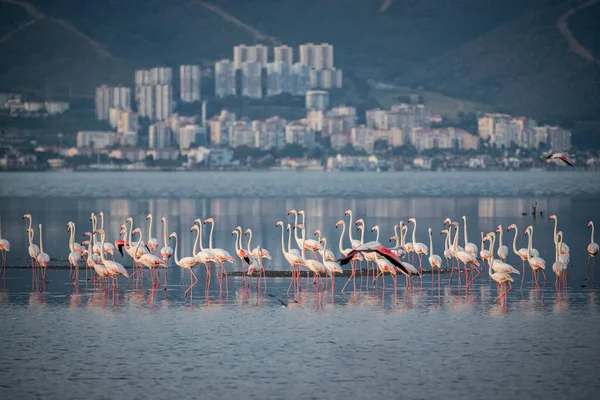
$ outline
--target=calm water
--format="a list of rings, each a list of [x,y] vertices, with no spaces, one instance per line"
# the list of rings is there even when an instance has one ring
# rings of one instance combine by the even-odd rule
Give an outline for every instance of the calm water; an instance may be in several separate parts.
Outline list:
[[[274,255],[267,269],[288,269],[280,252],[280,230],[274,226],[291,208],[306,209],[309,234],[319,227],[336,253],[340,231],[333,227],[349,207],[370,226],[380,224],[383,243],[393,232],[393,225],[412,216],[417,217],[417,240],[428,244],[427,227],[434,229],[434,252],[443,252],[442,221],[447,216],[455,220],[467,215],[469,240],[479,245],[479,233],[516,222],[520,230],[517,247],[526,246],[522,231],[528,224],[534,225],[534,245],[547,261],[548,284],[537,291],[530,287],[531,269],[527,269],[526,288],[519,292],[519,277],[505,307],[492,303],[497,291],[487,277],[477,280],[469,295],[447,286],[447,274],[439,291],[428,275],[408,294],[401,278],[397,296],[388,276],[385,289],[367,287],[365,279],[357,292],[339,293],[345,279],[337,278],[335,293],[314,294],[312,285],[300,294],[286,296],[289,279],[268,279],[266,291],[241,289],[241,278],[231,278],[229,294],[220,295],[215,281],[207,293],[201,270],[192,305],[182,297],[190,276],[176,266],[168,269],[169,290],[157,292],[154,304],[146,304],[150,284],[135,289],[130,282],[121,279],[121,292],[107,295],[82,281],[77,294],[69,284],[66,270],[49,270],[45,293],[32,293],[30,269],[9,269],[0,284],[0,358],[0,398],[17,398],[195,398],[410,398],[591,398],[600,388],[597,378],[600,298],[595,285],[580,288],[587,274],[588,220],[600,221],[600,174],[551,173],[331,174],[250,173],[246,174],[139,173],[125,174],[91,174],[0,174],[0,211],[3,237],[11,241],[8,265],[27,265],[24,212],[32,213],[35,222],[44,224],[44,247],[55,265],[63,265],[68,252],[66,223],[71,220],[77,223],[77,241],[90,226],[89,213],[105,211],[107,232],[114,241],[120,225],[130,215],[147,233],[146,213],[168,217],[170,230],[180,232],[180,254],[190,256],[193,241],[189,229],[194,218],[215,217],[214,244],[234,252],[231,230],[238,225],[254,229],[253,246],[259,243]],[[568,293],[558,296],[554,288],[552,229],[548,216],[555,213],[571,251]],[[544,217],[521,216],[536,201]],[[508,262],[520,269],[520,261],[511,254]],[[514,234],[507,233],[503,241],[510,246]],[[155,221],[153,236],[163,239]],[[131,270],[129,258],[116,258]],[[370,228],[364,240],[374,240]]]

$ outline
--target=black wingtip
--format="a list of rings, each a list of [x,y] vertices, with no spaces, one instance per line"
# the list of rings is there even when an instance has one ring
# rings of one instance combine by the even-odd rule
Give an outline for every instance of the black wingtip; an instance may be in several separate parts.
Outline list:
[[[119,252],[123,258],[124,255],[123,250],[123,246],[124,245],[120,244],[117,247]]]

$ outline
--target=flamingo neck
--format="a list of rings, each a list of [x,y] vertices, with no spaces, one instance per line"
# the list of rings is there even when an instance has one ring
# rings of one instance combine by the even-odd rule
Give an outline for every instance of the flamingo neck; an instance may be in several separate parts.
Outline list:
[[[416,226],[417,224],[415,219],[413,222],[413,229],[412,236],[413,248],[416,242]]]
[[[365,227],[363,222],[361,232],[361,241],[360,239],[361,244],[364,244],[364,235]]]
[[[466,217],[463,220],[464,228],[463,237],[464,235],[465,248],[468,243],[469,243],[468,240],[467,226],[467,222]]]
[[[70,235],[69,244],[69,248],[72,253],[74,250],[74,239],[75,231],[74,224],[71,224]],[[1,235],[0,237],[1,239]]]
[[[590,244],[593,243],[594,243],[594,230],[595,230],[593,222],[592,221],[591,228],[591,240]]]
[[[455,252],[456,251],[458,250],[458,241],[459,229],[459,225],[457,225],[455,234],[453,246]]]
[[[151,240],[152,236],[152,232],[153,218],[151,214],[149,216],[149,241]]]
[[[527,259],[530,260],[531,258],[532,240],[532,230],[530,230],[528,234],[528,240],[527,255]]]
[[[555,217],[554,220],[554,237],[556,237],[557,233],[557,217]]]
[[[40,253],[41,253],[45,252],[43,250],[43,245],[42,230],[42,226],[40,223],[39,227],[40,233]]]
[[[429,231],[429,237],[430,247],[429,245],[430,254],[432,255],[434,254],[433,250],[432,237],[432,232],[430,228]]]
[[[492,266],[494,262],[494,258],[493,254],[494,254],[495,239],[495,235],[492,235],[492,237],[490,240],[489,256],[488,261],[488,273],[491,278],[492,275]]]
[[[296,242],[298,246],[300,246],[301,240],[299,236],[298,237],[298,232],[296,228],[294,228],[294,237]],[[296,211],[294,214],[295,218],[294,219],[294,226],[297,226],[298,224],[298,214]]]
[[[167,233],[168,229],[167,228],[167,220],[165,217],[164,224],[164,236],[164,246],[166,247],[168,246]]]
[[[303,228],[302,231],[302,242],[301,251],[302,259],[306,260],[305,245],[305,228]]]
[[[502,248],[503,244],[503,231],[501,226],[500,225],[499,240],[499,248]]]
[[[204,251],[203,242],[203,225],[201,221],[197,226],[198,226],[199,234],[199,243],[200,251]]]
[[[142,242],[142,232],[140,229],[139,237],[138,241],[134,249],[133,256],[134,260],[137,262],[142,257],[138,257],[138,251],[140,246]],[[102,259],[104,259],[103,251],[101,251],[102,255]]]
[[[518,231],[516,225],[515,227],[515,232],[513,240],[513,250],[515,254],[518,254],[516,243],[517,239]]]
[[[103,249],[104,247],[105,238],[105,234],[104,231],[101,235],[101,249],[100,253],[101,259],[103,262],[104,263],[106,262]],[[139,242],[138,245],[139,247]],[[137,252],[137,247],[136,250]]]
[[[377,228],[376,231],[377,232],[376,235],[376,242],[379,242],[379,238],[380,234],[379,228]]]
[[[325,260],[326,248],[326,238],[323,239],[323,243],[322,254],[323,260]],[[320,243],[320,238],[319,241]]]
[[[345,227],[345,222],[342,221],[342,230],[339,241],[339,250],[343,255],[343,237],[345,232],[346,226]]]
[[[209,249],[213,250],[213,241],[212,243],[213,235],[214,225],[214,221],[211,221],[211,228],[209,236]]]
[[[178,255],[178,237],[176,233],[175,234],[174,236],[175,240],[175,244],[174,257],[175,262],[179,267],[180,265],[180,263]]]
[[[194,229],[197,231],[196,236],[194,243],[193,249],[193,253],[192,253],[194,257],[198,254],[197,249],[198,241],[199,243],[200,231],[197,229],[199,228]],[[196,227],[198,226],[196,225],[195,225]]]
[[[285,247],[285,242],[284,235],[285,235],[283,223],[281,225],[281,245],[282,251],[285,255],[286,252]]]
[[[252,231],[253,230],[249,229],[249,236],[247,244],[247,248],[248,252],[251,252],[251,245],[252,235]]]
[[[348,223],[349,238],[352,246],[353,238],[352,232],[353,220],[353,215],[351,210],[349,213],[349,225]]]
[[[100,215],[101,224],[101,228],[99,229],[104,230],[104,215],[102,212]]]

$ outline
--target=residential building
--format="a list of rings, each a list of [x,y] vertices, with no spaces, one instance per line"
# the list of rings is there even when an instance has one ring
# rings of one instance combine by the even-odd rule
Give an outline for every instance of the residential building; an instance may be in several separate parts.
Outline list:
[[[568,152],[571,147],[571,132],[565,129],[561,128],[557,126],[552,126],[544,125],[544,126],[536,128],[538,133],[538,140],[540,144],[545,143],[547,148],[555,152]],[[544,136],[545,132],[545,140],[541,140]]]
[[[337,151],[338,151],[342,150],[345,146],[351,142],[351,139],[349,134],[345,133],[335,133],[330,135],[330,144],[331,148]]]
[[[153,119],[156,113],[155,89],[153,85],[143,85],[138,88],[139,92],[138,108],[138,112],[141,117],[145,117]]]
[[[168,125],[164,122],[157,122],[149,126],[149,138],[148,147],[152,149],[158,148],[162,148],[171,147],[172,143],[172,135],[171,130]]]
[[[307,43],[299,46],[300,63],[301,63],[316,69],[333,69],[334,67],[333,46],[327,43],[323,43],[319,45],[311,43]]]
[[[91,147],[99,149],[109,147],[114,145],[117,141],[116,134],[111,131],[78,131],[77,134],[77,148],[86,147]]]
[[[315,87],[311,85],[311,67],[300,63],[296,63],[291,66],[291,76],[292,84],[291,91],[293,95],[300,96],[304,96],[306,92]]]
[[[308,110],[306,119],[308,124],[311,129],[318,132],[322,132],[324,128],[325,120],[325,112],[321,110]]]
[[[480,137],[484,140],[490,139],[491,141],[495,140],[493,138],[495,135],[495,127],[497,123],[502,122],[506,122],[510,120],[511,116],[507,114],[493,113],[487,113],[482,117],[478,118],[478,133]]]
[[[235,69],[233,63],[229,60],[225,59],[219,61],[215,63],[215,96],[221,98],[236,95],[236,88]]]
[[[458,142],[458,146],[459,150],[472,150],[476,151],[479,150],[480,139],[479,136],[471,134],[461,129],[456,129]]]
[[[46,101],[44,104],[46,111],[48,115],[57,115],[61,114],[65,112],[70,108],[70,104],[68,102],[50,101]]]
[[[212,146],[225,146],[229,144],[229,129],[232,124],[236,121],[236,114],[223,109],[219,115],[212,118],[208,121],[209,128],[210,132],[210,142]]]
[[[111,102],[112,93],[111,88],[106,85],[102,85],[96,88],[95,100],[96,118],[99,120],[107,120],[109,117],[109,109],[111,108],[112,100]]]
[[[179,150],[185,150],[190,148],[193,143],[197,146],[201,146],[204,145],[206,136],[206,129],[198,125],[192,124],[187,125],[183,126],[179,129]]]
[[[112,88],[112,97],[110,107],[119,107],[127,111],[131,111],[131,89],[128,87],[124,87],[118,86]]]
[[[310,127],[305,119],[300,119],[302,120],[292,121],[286,124],[285,132],[286,144],[296,144],[301,146],[305,148],[314,148],[316,145],[315,137],[315,133]]]
[[[378,129],[387,129],[387,110],[383,110],[378,108],[377,109],[367,110],[366,113],[366,123],[367,127]]]
[[[146,156],[150,156],[154,161],[158,161],[162,160],[169,161],[174,161],[178,159],[180,151],[174,148],[158,148],[156,149],[151,149],[146,151]]]
[[[252,46],[248,46],[243,44],[234,47],[234,66],[236,70],[242,68],[243,63],[250,61],[259,63],[262,67],[266,66],[268,59],[268,47],[260,44]]]
[[[290,64],[280,61],[272,62],[267,64],[267,82],[266,95],[271,96],[278,95],[282,93],[292,93],[292,77],[290,68]]]
[[[329,94],[327,91],[317,90],[311,90],[306,92],[306,97],[305,101],[306,105],[306,109],[311,110],[326,110],[329,106]]]
[[[318,87],[323,89],[342,88],[342,71],[335,69],[323,69],[318,71],[319,75],[318,82]]]
[[[149,74],[150,84],[157,85],[163,85],[167,84],[171,86],[173,78],[173,73],[172,68],[168,67],[155,67],[149,70]]]
[[[137,114],[131,111],[126,111],[120,110],[119,114],[116,128],[118,133],[129,132],[138,132],[139,128],[139,119]]]
[[[134,163],[142,161],[146,158],[146,150],[137,147],[129,146],[127,147],[121,147],[117,149],[112,150],[109,154],[109,158],[121,160],[126,160],[130,162],[130,163]]]
[[[262,68],[261,63],[254,61],[246,61],[241,64],[242,80],[242,96],[259,99],[262,98]]]
[[[253,131],[252,125],[249,121],[245,120],[240,120],[232,123],[229,129],[229,147],[234,148],[240,147],[242,146],[255,147],[255,135]]]
[[[355,127],[351,129],[351,140],[352,146],[356,149],[360,149],[365,151],[368,153],[372,153],[374,148],[375,138],[375,129],[368,127],[364,125],[360,125]]]
[[[130,131],[132,132],[122,132],[117,135],[117,139],[120,146],[137,146],[138,144],[138,133],[134,131]]]
[[[165,120],[171,115],[173,107],[173,94],[172,85],[168,84],[159,84],[155,86],[156,94],[156,114],[153,116],[155,120]]]
[[[200,67],[197,65],[180,65],[180,98],[183,103],[190,103],[200,101],[201,97],[200,93],[201,75]]]
[[[458,140],[458,136],[468,134],[468,132],[457,128],[448,127],[446,128],[413,128],[411,131],[411,141],[415,148],[419,151],[435,149],[448,150],[452,150],[459,145]],[[466,145],[469,145],[468,138],[464,140]]]
[[[277,62],[281,62],[289,64],[287,65],[292,65],[293,61],[293,48],[290,47],[285,45],[282,45],[274,47],[274,61]]]
[[[285,129],[286,121],[277,116],[275,116],[264,120],[258,120],[252,121],[252,129],[255,135],[255,147],[256,147],[262,150],[269,150],[273,148],[283,148],[285,145]]]

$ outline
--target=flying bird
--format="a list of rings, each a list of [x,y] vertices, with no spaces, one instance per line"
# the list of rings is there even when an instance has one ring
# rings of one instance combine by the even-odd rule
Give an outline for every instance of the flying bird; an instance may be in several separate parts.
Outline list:
[[[573,163],[568,158],[568,157],[561,153],[552,153],[546,157],[546,160],[560,160],[570,166],[573,166]]]

